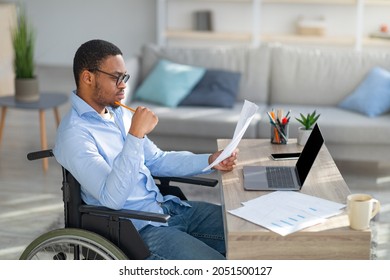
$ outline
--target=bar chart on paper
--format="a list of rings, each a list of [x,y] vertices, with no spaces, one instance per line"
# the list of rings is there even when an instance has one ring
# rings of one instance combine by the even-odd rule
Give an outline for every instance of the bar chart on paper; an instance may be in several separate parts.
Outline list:
[[[229,211],[232,214],[264,227],[283,236],[320,223],[330,217],[341,213],[345,205],[331,201],[293,191],[277,191],[261,196],[257,198],[243,203],[242,207]]]

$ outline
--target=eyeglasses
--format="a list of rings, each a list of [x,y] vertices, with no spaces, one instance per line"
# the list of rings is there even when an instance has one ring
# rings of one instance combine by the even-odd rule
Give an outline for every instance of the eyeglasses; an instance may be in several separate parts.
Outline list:
[[[129,74],[121,74],[117,76],[113,74],[106,72],[96,68],[97,69],[92,69],[88,70],[92,72],[94,71],[97,71],[112,77],[115,78],[116,78],[116,86],[120,86],[118,85],[123,82],[125,83],[129,80],[130,76]]]

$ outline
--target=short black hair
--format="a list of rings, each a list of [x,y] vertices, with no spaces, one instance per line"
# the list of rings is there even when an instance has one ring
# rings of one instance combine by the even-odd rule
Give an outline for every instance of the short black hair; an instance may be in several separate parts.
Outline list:
[[[79,86],[79,77],[82,71],[86,69],[98,69],[104,59],[105,60],[108,56],[122,55],[121,50],[116,46],[110,42],[98,39],[94,39],[86,42],[81,45],[76,52],[74,57],[73,64],[73,72],[77,89]]]

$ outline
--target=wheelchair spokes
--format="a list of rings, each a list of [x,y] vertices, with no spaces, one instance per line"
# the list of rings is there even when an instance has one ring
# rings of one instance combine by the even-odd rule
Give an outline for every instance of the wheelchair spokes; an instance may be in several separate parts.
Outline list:
[[[20,259],[39,260],[104,260],[127,259],[126,255],[109,241],[98,235],[88,231],[78,229],[66,228],[49,232],[42,235],[32,242],[23,253]]]

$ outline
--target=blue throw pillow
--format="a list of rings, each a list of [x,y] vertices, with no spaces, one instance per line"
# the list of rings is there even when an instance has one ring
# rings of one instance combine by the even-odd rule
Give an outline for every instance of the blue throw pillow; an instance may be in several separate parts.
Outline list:
[[[203,76],[206,70],[204,68],[174,63],[166,60],[160,60],[151,72],[136,91],[135,94],[135,99],[147,101],[170,107],[176,107],[191,91]]]
[[[238,93],[241,74],[239,73],[221,70],[208,69],[205,74],[198,84],[194,88],[190,94],[178,105],[181,106],[207,106],[218,107],[233,108]]]
[[[339,107],[349,110],[355,111],[366,115],[370,117],[375,117],[387,112],[390,110],[390,72],[382,68],[375,67],[367,74],[365,78],[360,85],[356,88],[352,94],[346,97],[343,101],[339,103]]]

